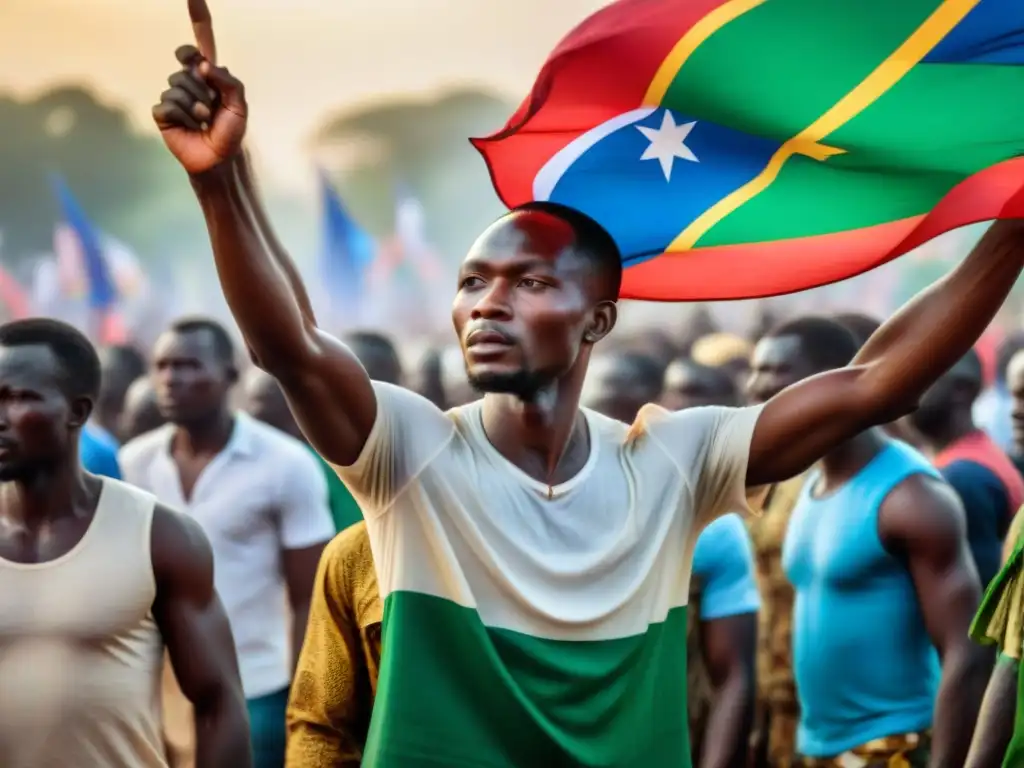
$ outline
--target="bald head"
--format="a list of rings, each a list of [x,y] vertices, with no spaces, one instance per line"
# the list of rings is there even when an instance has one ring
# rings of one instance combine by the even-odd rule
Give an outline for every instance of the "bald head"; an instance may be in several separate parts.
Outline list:
[[[343,340],[367,371],[370,379],[396,385],[403,385],[404,374],[400,358],[393,342],[385,335],[369,331],[357,331],[345,335]]]
[[[162,426],[165,422],[157,404],[155,391],[148,376],[141,376],[129,385],[125,394],[117,428],[117,434],[120,441],[126,443],[139,436]]]
[[[926,391],[920,401],[918,409],[910,417],[911,425],[927,440],[933,442],[950,433],[953,424],[973,424],[971,413],[975,402],[984,387],[984,371],[979,355],[972,349]]]
[[[252,417],[300,440],[306,441],[290,410],[283,392],[277,380],[261,369],[252,368],[245,377],[243,381],[245,410]]]
[[[665,408],[676,411],[694,407],[714,405],[735,406],[739,401],[739,389],[734,377],[726,369],[703,365],[690,359],[680,359],[670,364],[665,373],[661,402]]]
[[[610,354],[596,358],[588,374],[588,380],[583,399],[584,405],[609,417],[631,424],[643,406],[658,399],[664,369],[657,359],[642,353],[629,351]]]

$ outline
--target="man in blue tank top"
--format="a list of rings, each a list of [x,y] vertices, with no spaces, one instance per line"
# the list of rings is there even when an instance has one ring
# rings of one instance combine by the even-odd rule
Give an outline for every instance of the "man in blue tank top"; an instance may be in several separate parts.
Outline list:
[[[967,545],[965,515],[955,494],[922,455],[876,428],[867,430],[826,454],[805,484],[789,524],[783,551],[783,567],[797,594],[794,610],[794,670],[802,708],[797,743],[802,765],[826,767],[892,765],[890,760],[901,757],[910,765],[963,765],[985,682],[985,654],[970,644],[967,632],[980,597],[980,583]],[[836,320],[809,317],[793,320],[773,330],[769,336],[793,357],[793,366],[812,366],[818,372],[844,367],[856,354],[859,346],[852,333]]]

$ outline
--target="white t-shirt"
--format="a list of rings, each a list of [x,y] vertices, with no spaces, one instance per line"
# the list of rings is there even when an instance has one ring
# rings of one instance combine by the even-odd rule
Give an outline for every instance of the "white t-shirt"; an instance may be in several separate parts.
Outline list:
[[[238,412],[229,443],[202,472],[188,501],[183,498],[179,472],[169,452],[175,427],[170,424],[133,440],[122,448],[119,457],[125,481],[151,492],[162,502],[195,518],[210,539],[215,561],[215,587],[225,607],[235,641],[245,695],[251,699],[287,688],[291,679],[290,613],[282,567],[282,550],[302,549],[328,541],[335,533],[328,505],[326,479],[315,457],[298,440]]]
[[[693,550],[699,529],[722,514],[748,508],[745,478],[749,446],[760,408],[702,408],[673,413],[648,405],[632,428],[584,409],[590,437],[590,456],[577,476],[550,489],[511,464],[490,444],[482,425],[482,401],[444,413],[413,392],[375,382],[379,412],[372,433],[355,465],[336,469],[363,509],[385,607],[384,661],[365,760],[380,768],[426,765],[689,764],[685,709],[685,617]],[[425,690],[434,698],[429,707],[415,705]]]

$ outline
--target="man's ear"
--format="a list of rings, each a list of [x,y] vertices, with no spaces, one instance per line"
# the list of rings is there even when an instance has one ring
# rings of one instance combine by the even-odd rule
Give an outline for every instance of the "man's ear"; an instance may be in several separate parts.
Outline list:
[[[92,399],[88,397],[76,397],[71,400],[69,426],[75,428],[81,428],[87,423],[94,409],[94,403]]]
[[[617,321],[617,304],[613,301],[601,301],[593,311],[592,316],[584,335],[584,342],[594,344],[606,337],[614,327]]]

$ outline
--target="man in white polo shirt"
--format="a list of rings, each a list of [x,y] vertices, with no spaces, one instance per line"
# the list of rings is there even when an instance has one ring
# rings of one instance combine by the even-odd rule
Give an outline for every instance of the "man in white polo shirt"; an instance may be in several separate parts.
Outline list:
[[[204,318],[179,321],[159,338],[153,352],[153,376],[158,404],[168,424],[125,445],[120,454],[125,480],[155,494],[162,502],[192,515],[209,536],[215,556],[215,585],[229,615],[248,704],[256,768],[282,768],[284,756],[284,715],[295,658],[302,644],[316,567],[324,544],[334,535],[324,476],[313,455],[297,440],[229,408],[229,394],[238,377],[231,338],[219,324]]]

